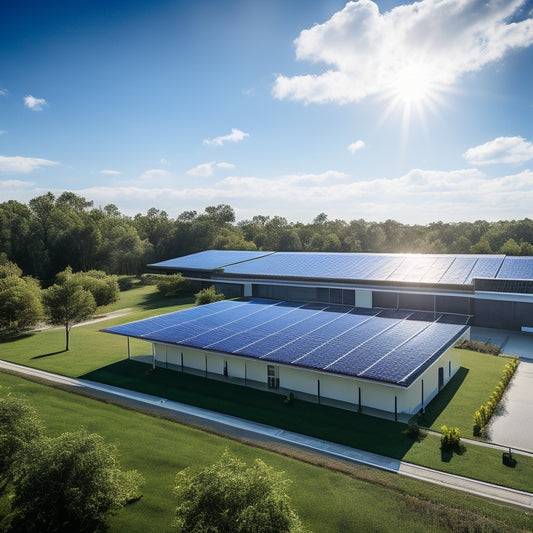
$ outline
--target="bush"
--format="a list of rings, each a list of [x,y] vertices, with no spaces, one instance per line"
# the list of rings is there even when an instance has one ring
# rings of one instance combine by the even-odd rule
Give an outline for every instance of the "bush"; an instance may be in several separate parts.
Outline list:
[[[489,339],[485,342],[470,340],[465,339],[455,346],[456,348],[472,350],[477,352],[490,354],[493,355],[499,355],[501,350],[499,346],[492,344]]]
[[[214,285],[211,286],[202,290],[195,294],[196,301],[196,305],[202,305],[219,301],[226,299],[223,293],[217,291]]]
[[[409,422],[406,429],[403,432],[406,436],[414,440],[419,441],[423,439],[427,435],[426,432],[421,429],[419,425],[415,422]]]
[[[132,289],[133,285],[133,280],[131,276],[122,276],[117,279],[118,284],[120,292],[125,291]]]
[[[78,272],[72,275],[73,279],[79,282],[82,288],[89,291],[94,297],[97,306],[107,305],[118,300],[119,294],[119,287],[117,275],[108,275],[102,271],[92,270],[85,272]]]
[[[187,280],[183,277],[181,273],[171,275],[161,276],[156,285],[158,290],[162,296],[167,297],[180,295],[188,289],[188,285]]]
[[[441,427],[441,450],[445,452],[451,452],[462,453],[464,449],[461,444],[461,436],[459,428],[455,427],[449,427],[445,426],[445,425]]]
[[[519,360],[515,358],[505,365],[503,372],[502,378],[494,390],[489,397],[488,401],[484,404],[474,413],[473,422],[473,436],[481,436],[486,425],[487,425],[499,404],[510,381],[519,363]]]

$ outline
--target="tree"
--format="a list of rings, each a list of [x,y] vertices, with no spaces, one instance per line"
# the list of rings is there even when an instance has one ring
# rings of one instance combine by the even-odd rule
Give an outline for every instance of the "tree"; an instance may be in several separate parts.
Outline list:
[[[500,248],[499,252],[506,255],[513,256],[517,256],[521,254],[521,248],[520,246],[515,240],[511,238],[506,241]]]
[[[119,296],[119,288],[117,275],[108,276],[105,272],[96,270],[92,270],[85,272],[78,272],[71,275],[77,280],[78,280],[82,288],[89,291],[95,299],[96,305],[99,306],[107,305],[118,300]]]
[[[83,289],[79,281],[73,276],[70,267],[58,276],[61,283],[57,283],[47,289],[43,293],[43,302],[51,324],[65,326],[65,332],[66,340],[65,351],[69,351],[69,342],[70,330],[75,323],[80,322],[91,316],[94,312],[96,308],[96,303],[92,294],[87,290]]]
[[[4,491],[7,485],[12,480],[12,469],[16,458],[26,444],[33,440],[42,436],[43,430],[43,426],[34,407],[25,399],[10,394],[0,399],[0,493]]]
[[[38,281],[30,277],[21,277],[22,271],[16,264],[5,260],[5,255],[0,253],[0,335],[8,335],[28,329],[32,327],[39,321],[42,316],[43,312],[41,301],[41,290]]]
[[[177,502],[175,526],[183,533],[195,532],[232,533],[295,533],[304,531],[299,518],[291,507],[287,490],[289,482],[285,477],[283,472],[277,472],[257,458],[252,465],[248,465],[231,454],[226,450],[219,461],[196,474],[188,468],[177,473],[175,491]]]
[[[47,532],[66,533],[89,533],[105,531],[107,518],[127,503],[139,498],[138,491],[144,480],[137,471],[121,471],[115,447],[106,443],[99,434],[90,434],[84,429],[77,432],[65,433],[58,437],[34,439],[26,446],[24,454],[13,466],[13,484],[14,490],[8,522],[7,531],[33,533]]]
[[[196,305],[202,305],[219,301],[224,300],[225,297],[223,293],[217,291],[214,285],[212,285],[209,287],[201,290],[195,294],[196,301]]]

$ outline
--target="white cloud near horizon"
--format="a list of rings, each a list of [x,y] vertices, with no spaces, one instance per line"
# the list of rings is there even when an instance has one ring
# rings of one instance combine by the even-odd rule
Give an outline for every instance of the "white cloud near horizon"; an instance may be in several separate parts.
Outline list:
[[[131,205],[134,212],[156,205],[170,213],[176,213],[190,209],[201,209],[208,205],[221,202],[230,204],[236,211],[254,214],[261,212],[285,217],[289,220],[305,222],[310,212],[326,212],[330,218],[339,218],[346,221],[362,218],[368,221],[394,219],[404,223],[427,223],[439,220],[449,221],[472,220],[498,220],[504,218],[524,218],[530,216],[533,199],[533,171],[527,170],[517,174],[490,179],[481,171],[473,168],[450,171],[440,171],[415,169],[393,179],[381,178],[358,181],[335,170],[320,174],[286,175],[271,179],[251,176],[229,176],[209,185],[183,188],[146,186],[93,187],[77,192],[88,198],[105,203],[116,203],[122,211],[125,205]],[[322,179],[327,174],[330,179]]]
[[[227,142],[239,142],[243,140],[247,137],[249,137],[249,134],[235,128],[232,128],[229,134],[213,138],[213,139],[206,138],[203,142],[204,144],[212,146],[221,146]]]
[[[32,95],[28,95],[24,97],[24,103],[26,107],[34,111],[42,111],[46,106],[47,108],[48,104],[44,98],[36,98]]]
[[[59,165],[59,162],[52,161],[47,159],[15,156],[10,157],[8,156],[0,156],[0,172],[28,173],[42,167]]]
[[[365,147],[365,143],[361,140],[357,140],[349,145],[347,148],[350,153],[354,154]]]
[[[36,185],[35,182],[28,182],[20,180],[0,180],[0,189],[27,189]]]
[[[522,137],[518,136],[512,137],[499,137],[478,146],[470,148],[462,155],[470,164],[479,165],[506,163],[521,163],[533,159],[533,144]]]
[[[517,12],[526,0],[426,0],[398,6],[385,13],[380,13],[378,5],[370,0],[351,1],[327,21],[302,31],[295,41],[296,59],[329,66],[323,73],[291,76],[278,75],[273,87],[273,97],[312,103],[334,102],[338,103],[357,102],[369,96],[389,92],[394,89],[405,72],[413,70],[425,78],[423,82],[434,87],[448,86],[455,82],[465,73],[479,70],[488,64],[500,59],[511,50],[529,47],[533,42],[533,19],[529,18],[516,22],[507,22]]]

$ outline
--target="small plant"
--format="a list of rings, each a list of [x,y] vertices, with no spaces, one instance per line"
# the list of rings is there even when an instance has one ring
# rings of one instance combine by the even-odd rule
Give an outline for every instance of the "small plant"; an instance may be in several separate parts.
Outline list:
[[[461,453],[465,450],[461,443],[461,436],[459,428],[455,427],[448,427],[445,425],[441,427],[441,450],[445,452],[452,452]]]
[[[420,441],[427,435],[425,431],[415,422],[409,422],[406,429],[403,432],[406,436],[416,441]]]
[[[504,452],[502,457],[502,461],[505,466],[508,466],[513,468],[516,466],[517,462],[515,458],[513,457],[512,452],[510,447],[507,452]]]
[[[195,294],[196,301],[196,305],[202,305],[219,301],[226,299],[223,293],[217,291],[214,285],[211,286],[202,290]]]
[[[284,399],[284,405],[289,406],[293,404],[295,397],[292,391],[291,391],[288,396],[287,395]]]

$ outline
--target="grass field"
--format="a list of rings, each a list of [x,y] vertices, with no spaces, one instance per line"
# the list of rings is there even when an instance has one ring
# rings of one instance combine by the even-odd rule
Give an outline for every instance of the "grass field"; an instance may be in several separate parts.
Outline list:
[[[102,435],[117,446],[123,469],[138,469],[146,478],[142,499],[127,507],[111,520],[111,532],[169,532],[175,504],[171,493],[175,474],[184,467],[200,468],[215,461],[226,447],[247,462],[259,457],[277,470],[284,471],[292,482],[290,492],[293,504],[306,526],[316,533],[368,531],[390,532],[499,531],[530,531],[533,525],[527,512],[484,500],[477,497],[392,474],[359,466],[345,466],[350,471],[348,475],[288,458],[278,454],[251,447],[194,429],[0,373],[0,383],[3,392],[24,393],[37,408],[51,436],[83,426]],[[0,502],[0,512],[6,512],[6,498]]]
[[[147,365],[126,360],[126,338],[100,333],[101,328],[176,310],[191,304],[191,299],[161,299],[152,287],[141,287],[123,293],[119,302],[112,310],[127,308],[131,314],[73,329],[71,336],[71,352],[64,352],[64,331],[60,329],[35,333],[1,344],[1,359],[74,377],[83,377],[149,393],[250,419],[404,460],[425,466],[526,490],[533,490],[533,460],[521,457],[516,468],[510,469],[502,466],[500,451],[469,445],[466,453],[460,456],[455,455],[448,461],[443,461],[440,454],[438,437],[429,436],[416,444],[402,433],[404,425],[338,409],[297,401],[290,408],[284,405],[279,395],[159,368],[154,371]],[[472,413],[484,402],[500,378],[506,359],[460,350],[461,370],[433,403],[428,406],[423,422],[438,431],[443,424],[460,427],[464,437],[472,435]],[[131,340],[132,354],[150,353],[150,345],[142,341]]]

